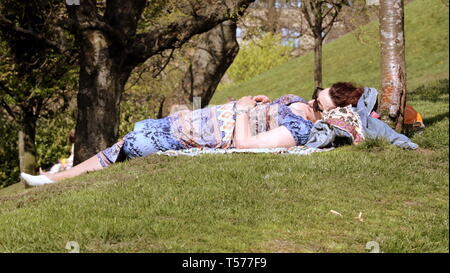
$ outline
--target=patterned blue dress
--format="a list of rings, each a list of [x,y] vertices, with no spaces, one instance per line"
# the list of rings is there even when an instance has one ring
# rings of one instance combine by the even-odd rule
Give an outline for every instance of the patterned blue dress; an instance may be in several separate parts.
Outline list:
[[[188,110],[178,112],[161,119],[148,119],[136,122],[133,131],[124,136],[123,140],[102,151],[97,154],[100,164],[105,167],[113,163],[139,157],[143,157],[159,151],[176,150],[197,147],[234,148],[233,137],[236,114],[234,108],[236,101],[222,105],[212,106],[192,111]],[[250,111],[249,120],[252,135],[271,130],[280,126],[285,126],[292,134],[297,146],[303,145],[307,142],[313,123],[293,113],[289,107],[291,103],[299,102],[306,103],[305,100],[295,95],[285,95],[270,103],[258,105]]]

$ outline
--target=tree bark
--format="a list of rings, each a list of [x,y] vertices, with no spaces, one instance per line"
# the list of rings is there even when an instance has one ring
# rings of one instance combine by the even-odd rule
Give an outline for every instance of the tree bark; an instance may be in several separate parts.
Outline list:
[[[124,53],[109,47],[111,43],[108,39],[101,31],[95,30],[90,30],[83,34],[83,42],[81,43],[80,66],[79,89],[77,97],[77,115],[75,149],[74,166],[96,154],[99,150],[107,148],[118,140],[119,125],[120,119],[120,103],[123,90],[132,68],[127,68],[123,66]]]
[[[31,113],[24,113],[22,119],[19,123],[20,128],[18,134],[19,157],[20,167],[20,172],[25,172],[31,174],[37,174],[37,164],[36,160],[37,156],[35,141],[36,131],[36,120]]]
[[[404,5],[403,0],[382,0],[380,3],[380,31],[381,53],[381,99],[379,108],[382,121],[384,121],[398,132],[401,132],[403,128],[404,112],[406,101],[406,73],[405,50],[404,27]]]
[[[315,87],[322,87],[322,51],[323,41],[321,37],[315,37],[314,40],[315,40],[314,55],[315,68],[314,69],[314,81]]]
[[[165,100],[164,105],[163,116],[170,114],[172,106],[177,105],[186,105],[189,109],[192,104],[194,97],[201,97],[201,108],[208,105],[219,83],[229,66],[231,65],[239,50],[239,45],[236,39],[236,22],[233,20],[228,20],[219,25],[207,32],[203,34],[198,43],[190,64],[180,84],[180,88]]]
[[[69,16],[74,23],[76,38],[80,46],[80,62],[79,91],[77,97],[77,116],[74,163],[76,165],[95,155],[99,151],[110,146],[118,140],[120,116],[120,104],[122,92],[131,72],[135,65],[126,64],[127,55],[126,48],[126,43],[135,35],[138,21],[145,6],[145,0],[125,1],[108,1],[103,18],[97,12],[96,1],[90,0],[85,0],[78,6],[67,6]]]

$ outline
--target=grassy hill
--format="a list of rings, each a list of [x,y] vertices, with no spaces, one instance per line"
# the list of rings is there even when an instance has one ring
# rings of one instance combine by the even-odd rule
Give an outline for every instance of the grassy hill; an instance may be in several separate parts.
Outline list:
[[[0,190],[0,252],[66,252],[65,245],[70,241],[77,241],[81,252],[363,252],[368,241],[376,241],[383,252],[448,252],[449,169],[448,38],[448,10],[438,0],[416,0],[407,6],[406,15],[409,103],[423,114],[427,129],[411,138],[422,147],[415,151],[402,150],[376,140],[367,141],[361,145],[343,147],[333,151],[304,156],[264,155],[206,155],[192,158],[182,157],[149,156],[114,165],[107,169],[43,187],[25,190],[20,183]],[[324,47],[324,75],[327,84],[339,80],[349,80],[376,87],[379,79],[377,33],[375,23],[364,27],[363,44],[359,43],[352,33]],[[213,99],[213,103],[222,103],[230,96],[265,93],[274,98],[286,93],[296,93],[309,98],[312,85],[312,56],[308,54],[243,83],[220,90]],[[363,221],[355,219],[361,211]],[[338,211],[342,216],[330,213],[330,210]]]

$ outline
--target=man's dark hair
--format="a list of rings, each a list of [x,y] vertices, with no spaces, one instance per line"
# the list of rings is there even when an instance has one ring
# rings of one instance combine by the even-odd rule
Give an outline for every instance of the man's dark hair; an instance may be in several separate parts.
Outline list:
[[[334,104],[338,107],[344,107],[348,105],[356,106],[360,97],[363,94],[364,90],[363,88],[353,83],[347,82],[339,82],[333,84],[330,88],[329,94]]]

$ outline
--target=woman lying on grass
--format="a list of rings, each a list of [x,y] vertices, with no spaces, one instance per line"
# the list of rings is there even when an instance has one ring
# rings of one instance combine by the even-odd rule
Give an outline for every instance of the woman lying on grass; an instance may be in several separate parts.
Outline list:
[[[306,144],[310,131],[314,123],[322,117],[322,112],[349,105],[356,105],[364,89],[351,83],[335,83],[329,88],[316,90],[313,101],[307,101],[295,95],[285,95],[272,102],[264,95],[242,97],[241,99],[224,104],[191,111],[187,110],[177,112],[161,119],[148,119],[135,123],[134,130],[126,135],[122,140],[85,161],[69,169],[59,173],[34,176],[21,172],[21,177],[25,180],[26,186],[38,186],[77,176],[83,173],[102,169],[114,163],[138,157],[143,157],[159,151],[176,150],[198,147],[220,148],[224,149],[231,148],[243,149],[248,148],[286,148]]]

